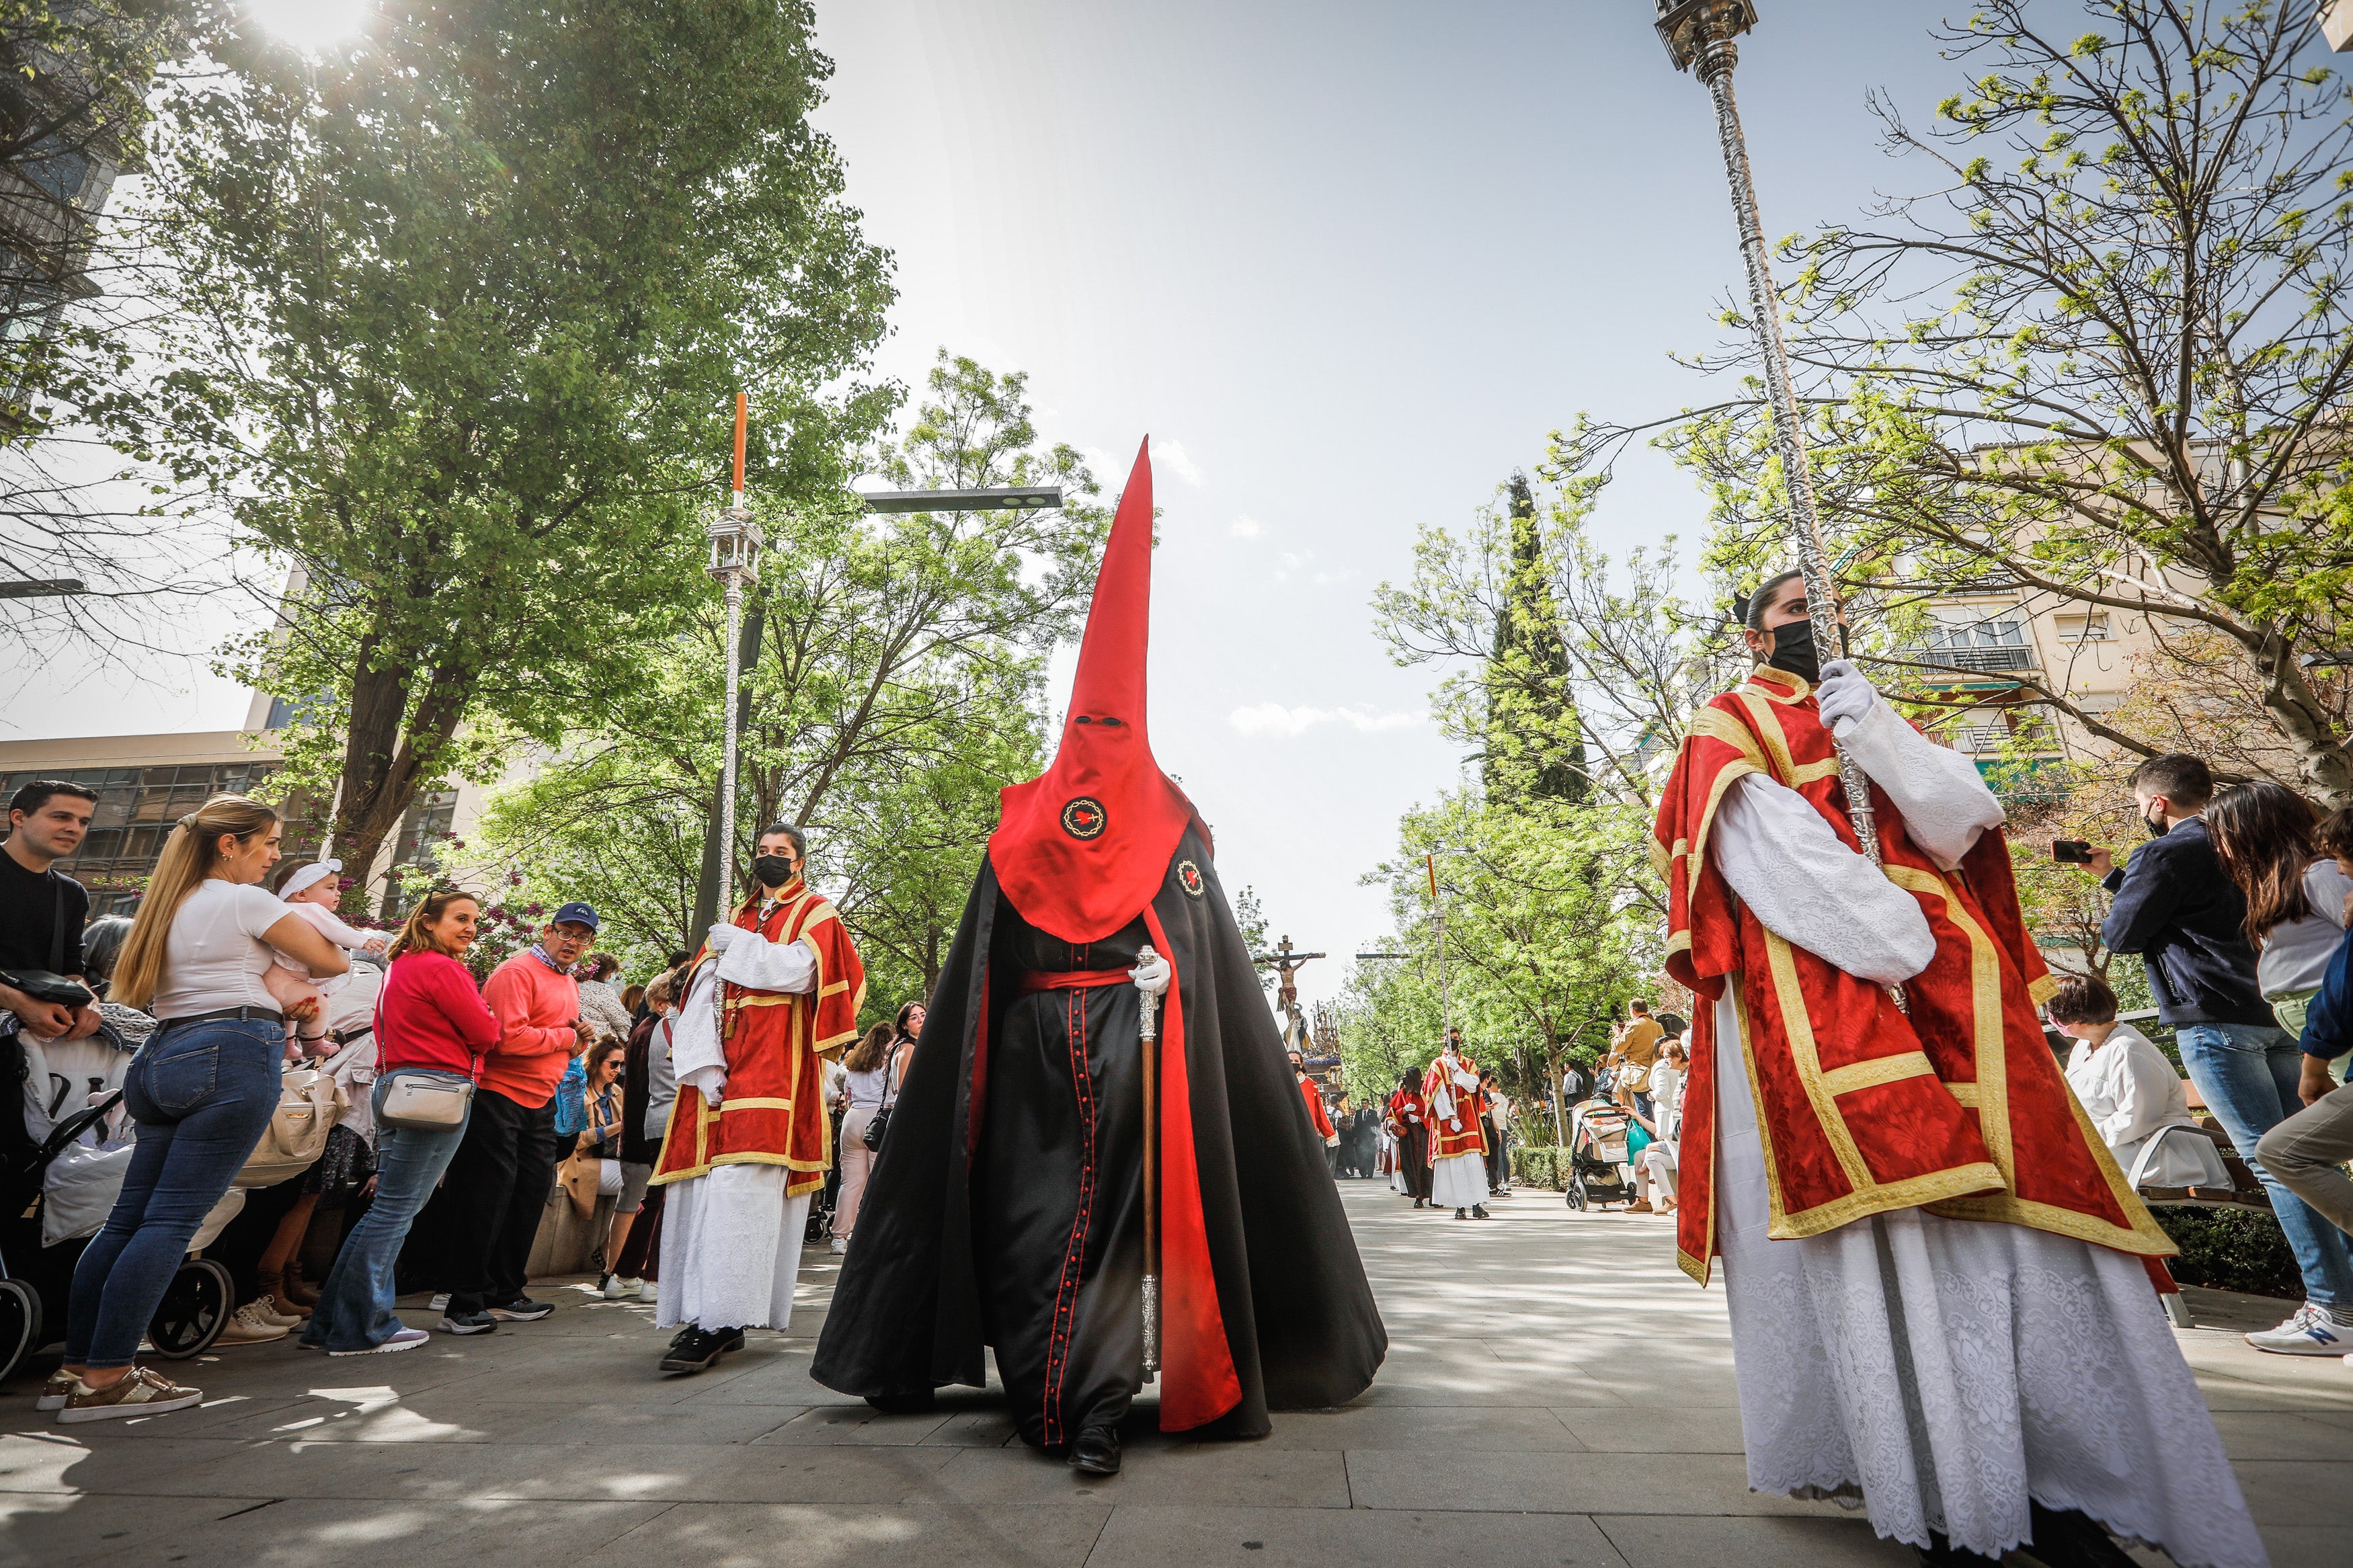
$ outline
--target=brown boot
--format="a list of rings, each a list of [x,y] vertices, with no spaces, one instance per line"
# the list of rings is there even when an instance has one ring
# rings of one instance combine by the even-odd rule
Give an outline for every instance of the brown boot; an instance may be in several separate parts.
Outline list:
[[[262,1273],[257,1278],[262,1299],[271,1310],[280,1316],[306,1321],[311,1314],[311,1307],[295,1300],[286,1287],[286,1279],[283,1274]]]
[[[316,1306],[320,1299],[320,1291],[303,1279],[299,1263],[288,1268],[281,1276],[279,1294],[305,1310]]]

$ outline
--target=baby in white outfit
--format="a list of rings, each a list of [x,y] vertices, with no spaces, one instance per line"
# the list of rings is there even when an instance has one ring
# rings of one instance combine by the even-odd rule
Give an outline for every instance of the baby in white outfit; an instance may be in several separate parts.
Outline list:
[[[290,875],[280,887],[280,900],[333,944],[350,950],[381,953],[389,946],[389,932],[363,931],[345,923],[333,912],[341,893],[340,860],[330,859],[302,867]],[[348,973],[314,980],[307,965],[275,948],[276,961],[260,980],[290,1021],[292,1037],[307,1042],[322,1039],[326,1032],[324,997],[346,983]]]

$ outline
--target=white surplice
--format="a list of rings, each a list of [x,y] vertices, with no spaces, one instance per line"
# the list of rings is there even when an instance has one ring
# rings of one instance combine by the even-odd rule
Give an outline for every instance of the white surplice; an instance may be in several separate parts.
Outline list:
[[[1804,1240],[1770,1240],[1762,1147],[1729,991],[1715,1005],[1717,1239],[1723,1259],[1750,1484],[1760,1492],[1856,1498],[1881,1535],[1925,1546],[1933,1529],[1959,1547],[1997,1557],[2031,1536],[2029,1500],[2084,1511],[2119,1535],[2163,1547],[2184,1568],[2264,1568],[2267,1559],[2206,1407],[2137,1258],[2010,1224],[1946,1220],[1914,1208],[1871,1217]],[[1754,773],[1736,782],[1721,803],[1708,848],[1729,883],[1769,930],[1848,972],[1881,982],[1901,981],[1926,965],[1929,931],[1915,900],[1840,842],[1828,822],[1792,791]],[[1912,839],[1949,867],[2002,815],[1968,760],[1925,741],[1881,704],[1845,737],[1870,775],[1894,797]]]
[[[788,1327],[810,1196],[786,1197],[791,1172],[781,1164],[746,1163],[720,1165],[703,1175],[670,1184],[663,1211],[657,1327],[695,1324],[705,1328]],[[803,943],[771,943],[753,931],[739,931],[715,963],[706,965],[691,983],[673,1035],[672,1056],[679,1081],[724,1103],[725,1059],[720,1037],[717,1004],[720,980],[769,991],[803,994],[814,988],[815,956]]]

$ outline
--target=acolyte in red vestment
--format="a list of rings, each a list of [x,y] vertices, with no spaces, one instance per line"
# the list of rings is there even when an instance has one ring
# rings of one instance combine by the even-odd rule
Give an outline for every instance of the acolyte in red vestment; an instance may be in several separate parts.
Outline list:
[[[1753,773],[1796,790],[1854,848],[1833,746],[1809,682],[1763,666],[1695,714],[1662,800],[1651,850],[1670,896],[1668,973],[1710,1003],[1730,987],[1763,1143],[1773,1238],[1810,1237],[1870,1215],[1915,1205],[1947,1217],[2015,1223],[2149,1258],[2176,1250],[2125,1181],[2068,1088],[2035,1011],[2054,984],[2027,931],[2002,835],[1985,832],[1956,871],[1945,871],[1910,838],[1892,799],[1873,786],[1886,875],[1917,900],[1936,942],[1930,965],[1904,986],[1908,1016],[1883,988],[1847,973],[1769,931],[1732,892],[1708,851],[1715,816],[1727,788]],[[1697,1006],[1679,1156],[1678,1261],[1704,1282],[1714,1253],[1715,1008]]]

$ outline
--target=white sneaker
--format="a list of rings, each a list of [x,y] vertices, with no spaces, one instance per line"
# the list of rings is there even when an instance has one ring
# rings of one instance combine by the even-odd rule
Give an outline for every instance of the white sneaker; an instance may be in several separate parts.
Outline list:
[[[2329,1310],[2307,1301],[2276,1329],[2246,1333],[2246,1342],[2257,1349],[2275,1353],[2304,1355],[2345,1355],[2353,1338],[2353,1321],[2337,1316]]]
[[[446,1310],[450,1300],[450,1293],[446,1292],[433,1294],[427,1305],[431,1310],[439,1311]]]
[[[261,1343],[281,1339],[290,1331],[288,1328],[263,1317],[257,1303],[249,1302],[237,1309],[214,1342],[216,1346]]]
[[[248,1304],[262,1321],[290,1330],[301,1327],[308,1321],[302,1317],[280,1311],[277,1309],[269,1297],[264,1296]]]
[[[830,1239],[830,1251],[835,1254],[846,1254],[848,1244],[848,1237],[836,1237]]]
[[[347,1351],[331,1351],[327,1352],[331,1357],[341,1357],[397,1352],[417,1348],[429,1342],[430,1334],[426,1331],[403,1327],[380,1344],[365,1350]]]
[[[624,1279],[617,1276],[607,1276],[601,1291],[605,1300],[617,1301],[626,1300],[633,1293],[642,1291],[643,1281],[638,1279]]]
[[[659,1289],[657,1280],[648,1279],[641,1282],[638,1288],[638,1300],[641,1305],[659,1305]]]

